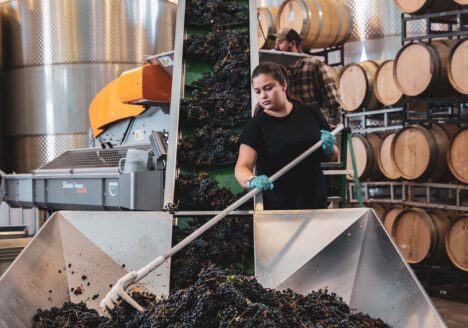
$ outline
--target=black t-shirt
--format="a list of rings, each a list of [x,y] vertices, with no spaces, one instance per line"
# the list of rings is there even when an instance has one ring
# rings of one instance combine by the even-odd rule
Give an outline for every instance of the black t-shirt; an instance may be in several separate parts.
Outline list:
[[[257,160],[256,164],[257,174],[271,176],[314,144],[320,140],[320,130],[330,130],[329,125],[319,111],[294,102],[292,111],[286,117],[274,117],[262,112],[249,120],[240,137],[240,143],[254,148],[257,152]],[[270,191],[263,191],[264,209],[311,209],[326,208],[326,190],[325,179],[320,164],[324,157],[324,153],[320,148],[274,182],[274,188]]]

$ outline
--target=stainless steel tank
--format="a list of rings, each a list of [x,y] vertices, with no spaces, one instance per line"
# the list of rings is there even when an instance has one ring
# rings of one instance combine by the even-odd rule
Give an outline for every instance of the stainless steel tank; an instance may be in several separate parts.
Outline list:
[[[0,10],[3,26],[5,67],[3,108],[6,113],[6,130],[10,169],[19,172],[27,172],[40,166],[70,148],[88,147],[88,107],[92,99],[104,86],[123,72],[136,66],[144,61],[144,56],[174,49],[176,5],[164,0],[16,0],[0,3]]]

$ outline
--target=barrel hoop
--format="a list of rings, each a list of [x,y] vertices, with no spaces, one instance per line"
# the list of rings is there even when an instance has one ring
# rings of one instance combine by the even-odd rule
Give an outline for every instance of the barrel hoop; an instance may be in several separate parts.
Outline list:
[[[389,174],[385,169],[384,165],[381,159],[381,156],[377,156],[377,160],[379,168],[385,177],[389,178],[390,179],[388,176]],[[385,136],[382,139],[382,141],[381,148],[386,138],[393,134],[393,138],[395,138],[396,134],[397,133],[389,133],[389,134]],[[397,173],[400,175],[402,174],[398,173],[399,172],[397,169]],[[398,178],[394,178],[394,179],[398,179],[399,177]],[[390,157],[390,161],[392,161],[391,159]],[[394,167],[396,166],[394,165],[393,165]]]
[[[441,130],[448,140],[450,140],[450,136],[448,132],[440,125],[437,123],[432,123],[432,127],[436,126],[435,127]],[[428,168],[427,173],[431,172],[436,166],[437,165],[437,161],[436,158],[431,158]],[[431,141],[433,141],[433,144],[429,144],[431,148],[431,150],[433,146],[437,151],[437,155],[436,155],[438,158],[439,154],[438,147],[434,135],[433,137],[433,133],[430,133],[431,137]]]
[[[361,141],[363,144],[366,151],[368,163],[367,168],[366,166],[362,174],[362,177],[364,177],[368,176],[373,167],[374,155],[372,151],[372,147],[370,145],[369,141],[364,137],[360,135],[356,134],[351,137],[356,137],[361,140]]]
[[[435,223],[435,217],[434,219],[435,213],[431,211],[431,214],[427,214],[427,213],[421,210],[421,212],[424,212],[427,216],[426,220],[428,221],[430,228],[430,229],[432,240],[431,246],[428,253],[427,258],[430,258],[435,255],[437,251],[437,247],[439,243],[439,235],[440,234],[436,233],[437,229],[437,225]]]
[[[369,73],[370,72],[368,68],[365,66],[361,66],[361,67],[366,74],[365,74],[366,78],[366,96],[364,102],[365,103],[369,103],[371,99],[373,96],[373,91],[370,87],[372,82],[373,82],[370,76],[371,75],[366,73]],[[372,64],[376,67],[378,68],[379,66],[380,65],[376,62],[371,60],[366,61]]]
[[[309,43],[314,44],[320,37],[320,35],[322,31],[324,23],[324,15],[322,7],[319,2],[318,0],[313,0],[316,6],[319,13],[319,21],[318,30],[319,32],[314,40]],[[309,10],[309,18],[311,17],[311,14]],[[309,27],[308,32],[309,32],[310,27],[310,23],[309,22]],[[310,22],[310,20],[310,19],[307,21]]]
[[[342,1],[337,1],[335,4],[335,9],[337,13],[338,19],[338,31],[336,34],[334,39],[331,43],[332,47],[333,45],[337,45],[342,27],[342,21],[343,17],[341,17],[341,11],[339,10],[339,6],[341,6],[345,5],[340,2]]]
[[[425,46],[429,53],[432,60],[432,69],[433,71],[432,78],[428,86],[424,92],[425,93],[429,90],[433,88],[436,83],[437,85],[438,79],[439,75],[440,77],[441,71],[441,60],[439,56],[438,55],[436,48],[431,44],[432,45],[425,45]]]
[[[348,41],[352,33],[353,27],[353,19],[350,13],[348,6],[346,5],[344,0],[341,1],[346,10],[346,18],[348,22],[348,29],[347,33],[344,38],[342,42],[342,44],[343,44]]]

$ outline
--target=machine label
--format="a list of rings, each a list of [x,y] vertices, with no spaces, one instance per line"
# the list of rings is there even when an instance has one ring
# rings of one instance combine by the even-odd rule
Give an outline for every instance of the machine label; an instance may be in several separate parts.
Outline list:
[[[144,139],[144,135],[142,130],[135,130],[134,133],[134,137],[136,141],[140,141]]]
[[[164,57],[160,57],[159,60],[162,66],[166,67],[171,66],[173,65],[173,61],[170,56],[162,56]]]
[[[108,188],[109,194],[111,197],[115,197],[117,194],[118,182],[110,182]]]
[[[62,189],[73,189],[78,193],[87,193],[87,188],[82,183],[78,183],[74,181],[68,182],[70,181],[63,181],[62,184]]]

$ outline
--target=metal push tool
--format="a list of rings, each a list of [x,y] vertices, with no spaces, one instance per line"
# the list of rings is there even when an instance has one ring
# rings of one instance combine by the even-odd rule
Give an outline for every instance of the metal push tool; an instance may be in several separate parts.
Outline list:
[[[131,271],[120,279],[117,282],[100,303],[101,307],[111,309],[115,308],[115,303],[121,298],[142,313],[145,310],[124,290],[131,285],[139,281],[161,265],[175,254],[197,238],[221,220],[231,212],[243,204],[255,195],[260,192],[260,189],[255,188],[225,209],[187,237],[164,254],[158,257],[144,267],[137,271]],[[319,141],[284,167],[278,171],[269,178],[272,183],[322,146],[322,141]],[[341,131],[344,127],[341,123],[331,132],[334,136]]]

